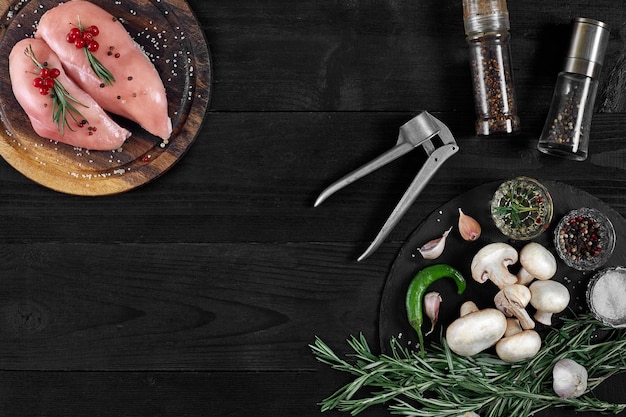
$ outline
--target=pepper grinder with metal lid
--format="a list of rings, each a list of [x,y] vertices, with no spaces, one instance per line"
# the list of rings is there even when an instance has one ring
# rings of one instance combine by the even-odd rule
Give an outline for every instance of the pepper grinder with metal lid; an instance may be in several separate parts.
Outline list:
[[[609,31],[606,24],[596,20],[585,18],[576,18],[573,23],[573,29],[572,38],[567,55],[564,70],[559,73],[550,107],[544,127],[537,146],[538,150],[544,153],[569,159],[581,161],[587,158],[592,115],[598,86],[598,79],[602,66],[609,38]]]
[[[510,48],[509,17],[506,0],[463,0],[463,16],[466,39],[470,49],[470,60],[476,116],[476,133],[483,136],[494,134],[519,132],[520,126],[514,89]]]

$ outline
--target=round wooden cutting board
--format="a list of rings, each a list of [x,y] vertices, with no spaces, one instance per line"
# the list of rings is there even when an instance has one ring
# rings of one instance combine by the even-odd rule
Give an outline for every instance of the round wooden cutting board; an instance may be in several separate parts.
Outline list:
[[[210,52],[204,35],[191,9],[184,0],[154,1],[127,0],[120,2],[105,0],[90,0],[121,20],[129,33],[151,58],[165,85],[173,127],[173,133],[168,143],[150,134],[134,123],[122,118],[113,117],[119,124],[131,131],[132,135],[119,151],[91,151],[52,141],[39,137],[32,128],[28,118],[13,95],[8,66],[8,55],[14,44],[25,37],[32,37],[41,15],[60,3],[52,0],[26,1],[22,0],[0,10],[3,14],[0,21],[0,113],[2,125],[0,133],[0,155],[12,166],[27,177],[44,186],[63,193],[89,196],[106,195],[124,192],[148,183],[168,170],[184,155],[194,141],[202,125],[210,101],[212,73]]]

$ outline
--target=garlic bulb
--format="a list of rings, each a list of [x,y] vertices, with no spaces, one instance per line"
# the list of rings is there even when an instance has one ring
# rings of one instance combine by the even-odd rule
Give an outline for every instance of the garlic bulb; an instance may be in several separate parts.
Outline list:
[[[445,245],[446,239],[453,227],[450,227],[440,238],[434,239],[426,243],[421,247],[418,250],[424,259],[435,259],[440,256],[443,252]]]
[[[475,241],[480,237],[481,233],[481,227],[479,223],[472,217],[467,215],[459,207],[459,219],[458,223],[459,231],[463,239],[467,241]]]
[[[438,292],[428,292],[424,297],[423,303],[424,307],[424,311],[426,315],[431,321],[431,329],[424,335],[427,336],[433,332],[438,319],[438,317],[441,301],[442,303],[442,298]]]
[[[581,396],[585,391],[587,387],[587,380],[588,374],[586,368],[570,359],[562,359],[557,362],[553,369],[553,388],[556,394],[561,398],[575,398]]]

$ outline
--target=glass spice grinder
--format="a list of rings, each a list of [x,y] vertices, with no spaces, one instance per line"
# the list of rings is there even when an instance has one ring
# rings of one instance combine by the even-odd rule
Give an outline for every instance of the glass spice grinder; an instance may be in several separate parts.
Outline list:
[[[585,18],[576,18],[573,22],[572,38],[567,55],[564,70],[558,74],[551,104],[544,127],[537,146],[538,150],[546,154],[563,157],[568,159],[581,161],[587,159],[592,114],[598,86],[598,79],[602,66],[609,38],[609,31],[606,24],[596,20]]]
[[[486,135],[518,132],[520,128],[514,89],[510,48],[509,17],[506,0],[463,0],[463,16],[466,38],[470,51],[470,61],[476,116],[476,135]]]

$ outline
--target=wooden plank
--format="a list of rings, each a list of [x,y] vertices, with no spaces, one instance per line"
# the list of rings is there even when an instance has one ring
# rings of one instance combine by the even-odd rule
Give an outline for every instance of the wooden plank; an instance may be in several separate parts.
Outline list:
[[[209,415],[238,416],[250,414],[281,416],[321,416],[317,402],[330,395],[333,390],[351,381],[343,375],[329,369],[321,369],[314,372],[168,372],[90,372],[84,373],[62,372],[0,372],[0,411],[5,415],[34,416],[70,416],[87,415],[95,417],[158,416],[205,417]],[[607,382],[597,389],[599,398],[611,401],[620,401],[618,385]],[[567,417],[572,415],[572,410],[556,408],[537,413],[537,417]],[[382,406],[376,406],[358,415],[363,417],[384,416],[390,413]],[[336,411],[325,412],[322,416],[339,417],[349,415]],[[601,417],[601,413],[583,413],[587,417]]]
[[[345,378],[330,370],[326,372],[170,372],[95,372],[79,373],[57,372],[0,372],[3,382],[0,386],[0,410],[4,415],[35,416],[70,416],[87,415],[97,417],[164,416],[197,417],[216,416],[239,416],[249,414],[283,416],[315,416],[321,414],[316,403],[330,393],[330,387],[345,383]],[[345,414],[336,411],[324,413],[324,416],[338,417]],[[360,414],[364,417],[378,415],[373,410]],[[383,407],[376,407],[377,412]]]
[[[317,208],[312,206],[319,192],[336,179],[394,145],[400,125],[411,117],[411,113],[360,113],[356,112],[306,113],[261,112],[257,113],[210,113],[205,126],[205,131],[179,165],[153,183],[127,194],[97,198],[73,197],[45,190],[18,174],[4,162],[0,162],[0,188],[5,196],[0,202],[0,224],[5,242],[199,242],[250,241],[260,242],[317,241],[367,242],[373,237],[425,160],[424,152],[416,151],[349,186]],[[589,160],[577,165],[586,169],[572,170],[569,161],[544,156],[534,149],[544,115],[522,115],[526,125],[535,127],[514,138],[476,138],[469,133],[473,128],[472,118],[451,113],[436,113],[456,134],[460,150],[435,176],[389,239],[402,241],[428,214],[453,197],[483,183],[523,175],[566,182],[593,194],[622,213],[626,213],[626,201],[623,195],[623,130],[626,123],[623,114],[600,114],[595,117],[592,128]],[[493,161],[485,165],[484,154],[492,155]]]
[[[227,0],[210,1],[191,0],[190,4],[203,24],[214,57],[216,82],[213,109],[229,111],[271,110],[294,111],[322,110],[413,111],[417,110],[474,112],[467,49],[463,27],[461,1],[442,4],[437,0],[386,2],[371,0],[355,2],[316,3],[273,0],[259,5],[253,1],[240,1],[235,9]],[[626,10],[613,0],[596,0],[591,8],[587,1],[552,1],[532,0],[521,2],[509,2],[512,54],[520,112],[547,112],[557,74],[562,68],[571,33],[570,23],[573,18],[583,16],[605,21],[616,35],[626,19]],[[623,89],[610,88],[624,82],[624,41],[618,36],[612,36],[603,71],[603,80],[612,80],[601,88],[600,96],[605,96],[604,111],[626,111]]]
[[[0,248],[3,289],[0,299],[0,351],[0,370],[265,370],[314,369],[315,363],[306,346],[319,334],[333,344],[361,331],[376,340],[379,298],[390,261],[399,248],[395,244],[382,249],[380,258],[365,265],[356,263],[353,245],[344,244],[259,244],[251,243],[195,244],[42,244],[1,244]]]

